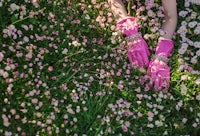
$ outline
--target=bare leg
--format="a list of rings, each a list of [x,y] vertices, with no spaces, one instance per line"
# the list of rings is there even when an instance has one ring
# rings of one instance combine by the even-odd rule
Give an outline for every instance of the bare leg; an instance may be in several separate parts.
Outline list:
[[[127,16],[127,12],[125,7],[122,1],[120,0],[109,0],[109,3],[111,7],[111,10],[117,22],[121,20]]]
[[[165,21],[162,26],[162,30],[165,32],[164,35],[161,36],[167,39],[172,39],[174,32],[176,28],[177,22],[177,9],[176,0],[162,0],[162,5],[164,9],[165,19]]]

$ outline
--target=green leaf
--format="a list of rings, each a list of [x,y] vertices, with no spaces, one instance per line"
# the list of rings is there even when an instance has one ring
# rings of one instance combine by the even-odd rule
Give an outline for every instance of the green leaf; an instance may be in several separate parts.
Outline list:
[[[18,20],[17,19],[17,18],[13,15],[11,18],[11,22],[13,23]]]
[[[34,18],[32,19],[30,19],[31,24],[36,24],[37,22],[38,21]]]

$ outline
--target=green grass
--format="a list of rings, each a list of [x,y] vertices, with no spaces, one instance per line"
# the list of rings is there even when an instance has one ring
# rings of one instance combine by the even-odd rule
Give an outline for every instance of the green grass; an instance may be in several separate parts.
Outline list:
[[[115,32],[110,27],[116,24],[115,20],[108,22],[107,20],[103,23],[106,27],[102,27],[100,22],[95,21],[100,12],[103,12],[102,17],[108,18],[109,8],[105,7],[106,2],[99,0],[94,5],[89,1],[84,2],[76,1],[53,1],[51,3],[41,0],[38,7],[24,1],[16,2],[17,5],[27,7],[12,12],[8,10],[12,2],[4,1],[0,11],[0,105],[0,134],[3,135],[24,135],[31,136],[36,135],[45,136],[50,135],[55,136],[74,135],[101,136],[129,136],[134,134],[138,136],[171,135],[171,136],[186,135],[196,136],[200,135],[199,118],[200,120],[200,102],[197,97],[200,93],[200,85],[195,82],[200,76],[188,70],[187,65],[199,72],[199,55],[196,64],[189,62],[192,56],[189,52],[182,55],[177,53],[181,45],[181,37],[178,33],[174,39],[175,47],[170,58],[171,74],[170,87],[166,95],[161,92],[157,92],[152,88],[147,92],[144,91],[145,85],[140,84],[140,78],[146,74],[136,69],[130,69],[129,63],[126,54],[126,48],[122,46],[125,38],[111,35]],[[152,39],[146,39],[152,55],[160,33],[152,33],[150,29],[154,27],[147,24],[155,18],[157,23],[161,24],[163,18],[157,17],[153,18],[148,16],[146,21],[139,17],[142,27],[140,29],[143,35],[150,34],[156,36]],[[197,13],[196,19],[186,19],[190,22],[195,21],[199,22],[199,14],[197,5],[192,5],[188,8]],[[131,15],[136,15],[136,11],[130,9],[132,4],[137,4],[136,9],[140,8],[136,2],[130,1],[125,4],[128,8]],[[190,36],[193,42],[200,40],[199,35],[194,34],[192,28],[190,33],[185,36]],[[186,10],[182,1],[177,1],[178,11]],[[12,24],[16,27],[10,35],[4,31]],[[179,16],[177,31],[181,26],[181,24],[186,18]],[[198,49],[191,46],[187,49],[195,53]],[[29,41],[20,44],[25,36],[29,37]],[[32,11],[36,12],[33,18],[29,18],[29,13]],[[55,15],[52,19],[48,18],[50,12]],[[138,14],[147,16],[146,10]],[[155,13],[159,10],[154,6],[152,9]],[[185,94],[183,92],[183,83],[187,90]],[[27,58],[27,53],[32,53],[32,57]],[[49,66],[53,67],[53,71],[48,71]],[[127,129],[123,131],[122,127],[127,125]],[[18,18],[20,14],[25,14],[22,18]],[[28,30],[23,29],[23,25],[27,26]],[[184,59],[183,63],[179,63],[180,59]],[[81,45],[76,46],[75,40]],[[161,1],[155,1],[159,6]],[[189,61],[184,58],[189,56]],[[152,113],[152,118],[147,117]],[[12,69],[6,70],[8,66]],[[183,118],[187,120],[184,124]],[[86,19],[89,14],[90,19]],[[75,22],[80,19],[80,23]],[[115,39],[115,44],[111,41]],[[185,68],[180,69],[181,65]],[[87,42],[83,41],[87,38]],[[67,49],[65,53],[62,52]]]

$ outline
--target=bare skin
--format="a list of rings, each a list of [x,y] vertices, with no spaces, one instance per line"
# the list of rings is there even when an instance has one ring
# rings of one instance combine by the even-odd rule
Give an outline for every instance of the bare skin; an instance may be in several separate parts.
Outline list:
[[[125,7],[122,1],[120,0],[109,0],[109,3],[111,7],[111,10],[117,22],[118,22],[124,18],[127,17],[127,12]]]
[[[172,38],[176,28],[177,22],[177,14],[176,1],[174,0],[162,0],[162,5],[164,9],[165,21],[162,25],[163,32],[164,31],[167,33],[161,37],[163,37],[169,39],[171,39]]]
[[[162,30],[164,31],[164,35],[162,35],[162,37],[168,39],[172,39],[174,33],[176,28],[177,22],[177,15],[176,0],[162,0],[162,5],[164,9],[165,21],[162,25]],[[127,12],[125,7],[122,1],[123,0],[109,0],[109,4],[111,5],[111,10],[113,14],[114,15],[117,22],[121,20],[126,17],[127,17]]]

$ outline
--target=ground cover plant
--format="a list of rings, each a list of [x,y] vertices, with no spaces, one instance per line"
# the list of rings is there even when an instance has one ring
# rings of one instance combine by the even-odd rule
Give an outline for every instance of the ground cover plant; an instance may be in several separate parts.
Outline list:
[[[45,136],[49,135],[56,136],[63,136],[67,135],[74,136],[129,136],[133,135],[140,136],[169,135],[200,135],[200,81],[199,72],[200,40],[200,18],[199,5],[192,4],[191,0],[177,0],[178,12],[178,23],[177,30],[174,37],[175,48],[170,58],[171,76],[170,87],[167,94],[160,92],[155,92],[148,84],[148,79],[145,70],[132,68],[127,60],[125,39],[115,30],[115,21],[112,14],[110,13],[107,1],[99,0],[19,0],[15,1],[9,0],[0,0],[0,114],[0,135],[11,136]],[[151,52],[153,53],[159,36],[159,29],[162,23],[163,15],[161,4],[159,0],[126,0],[125,3],[130,14],[139,18],[140,30],[148,44]]]

